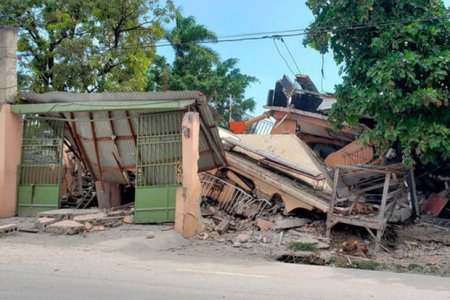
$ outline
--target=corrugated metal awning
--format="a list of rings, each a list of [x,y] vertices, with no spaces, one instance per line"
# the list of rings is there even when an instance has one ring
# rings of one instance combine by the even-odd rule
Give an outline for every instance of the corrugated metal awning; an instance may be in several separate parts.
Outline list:
[[[29,114],[38,114],[43,117],[62,119],[68,124],[65,134],[75,150],[79,152],[85,161],[86,165],[97,179],[103,178],[105,182],[127,183],[122,170],[134,171],[136,164],[136,137],[139,115],[146,113],[165,113],[173,111],[199,111],[201,121],[199,150],[200,158],[198,163],[200,172],[221,167],[226,164],[225,157],[215,120],[207,103],[206,97],[198,91],[173,92],[144,92],[122,93],[78,93],[54,92],[45,94],[25,93],[20,94],[23,104],[16,104],[12,106],[12,111],[16,113]],[[117,161],[121,162],[119,167]]]

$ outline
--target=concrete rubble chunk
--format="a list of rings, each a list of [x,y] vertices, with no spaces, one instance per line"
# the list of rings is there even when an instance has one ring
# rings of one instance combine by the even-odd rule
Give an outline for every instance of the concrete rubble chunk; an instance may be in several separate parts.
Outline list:
[[[246,243],[249,241],[250,237],[250,235],[244,233],[240,233],[236,238],[235,240],[239,243],[241,244]]]
[[[230,221],[225,219],[224,219],[215,227],[215,231],[221,235],[225,233],[228,229],[230,226]]]
[[[65,234],[69,235],[76,234],[84,230],[84,226],[83,224],[73,220],[64,220],[51,224],[46,227],[46,231],[53,233],[61,234]]]
[[[55,219],[59,221],[63,220],[72,219],[76,216],[87,215],[91,214],[100,213],[101,211],[97,209],[56,209],[58,210],[54,210],[46,211],[38,213],[38,218],[43,217],[55,218]]]
[[[94,227],[91,223],[87,222],[84,224],[84,230],[88,232]]]
[[[277,229],[287,229],[299,227],[303,226],[311,222],[311,220],[307,218],[285,218],[287,219],[283,219],[276,221],[274,228]]]
[[[57,222],[58,220],[54,219],[56,218],[40,217],[42,218],[38,218],[35,222],[35,226],[34,227],[38,229],[43,229],[49,225],[50,225]]]
[[[270,221],[262,219],[257,219],[256,222],[256,226],[262,231],[266,231],[272,228],[274,224]]]
[[[106,215],[102,212],[97,213],[82,215],[78,215],[73,217],[74,222],[75,221],[84,223],[85,222],[97,222],[102,220],[105,216]]]
[[[105,231],[106,227],[105,229],[105,226],[101,225],[97,226],[95,226],[90,230],[93,231]]]
[[[132,215],[127,215],[123,217],[122,222],[126,224],[133,224],[134,222],[134,216]]]
[[[18,228],[17,225],[13,224],[8,224],[6,225],[1,225],[0,228],[0,236],[15,232],[19,229]]]

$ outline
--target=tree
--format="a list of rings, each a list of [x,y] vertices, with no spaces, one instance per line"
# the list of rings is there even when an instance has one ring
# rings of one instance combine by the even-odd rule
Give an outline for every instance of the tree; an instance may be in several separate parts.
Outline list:
[[[163,3],[159,0],[96,0],[90,1],[68,0],[0,0],[0,22],[18,26],[20,30],[18,43],[19,59],[21,70],[20,85],[37,92],[58,91],[90,92],[144,90],[147,80],[146,73],[155,55],[154,43],[165,35],[161,25],[170,20],[173,10],[173,3],[169,0]]]
[[[155,60],[148,74],[149,78],[148,90],[153,90],[156,85],[156,90],[199,90],[208,96],[210,105],[217,118],[218,122],[222,127],[227,125],[229,113],[229,102],[231,97],[233,103],[232,118],[239,121],[247,111],[253,111],[256,103],[253,98],[245,98],[245,90],[251,84],[258,80],[254,77],[243,74],[237,66],[238,60],[234,59],[221,60],[216,52],[201,43],[207,41],[217,42],[217,36],[205,27],[196,23],[195,18],[191,17],[184,18],[178,10],[176,14],[175,27],[167,32],[167,38],[175,52],[175,58],[172,64],[168,64],[165,59],[161,57]]]
[[[336,125],[342,125],[344,121],[353,124],[357,123],[360,117],[372,117],[376,124],[363,137],[364,141],[372,143],[382,151],[395,141],[399,141],[402,147],[403,161],[408,164],[412,164],[415,157],[424,162],[435,162],[441,159],[445,160],[450,158],[450,110],[449,105],[450,83],[450,32],[449,11],[440,0],[415,0],[405,1],[377,0],[353,1],[349,0],[333,1],[307,0],[307,4],[316,19],[309,27],[304,43],[324,53],[331,49],[335,59],[344,74],[342,83],[336,86],[337,101],[329,118]]]

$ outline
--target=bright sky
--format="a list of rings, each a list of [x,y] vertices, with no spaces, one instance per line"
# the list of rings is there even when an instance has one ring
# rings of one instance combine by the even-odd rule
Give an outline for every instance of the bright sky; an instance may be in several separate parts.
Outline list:
[[[265,0],[174,0],[176,6],[180,6],[185,16],[194,16],[199,24],[203,24],[210,30],[216,33],[219,38],[231,35],[250,33],[266,32],[306,28],[314,19],[304,2],[297,0],[285,0],[281,1]],[[266,99],[268,90],[274,87],[276,81],[286,74],[293,80],[293,75],[277,52],[272,39],[212,44],[208,45],[219,53],[222,60],[229,58],[236,58],[240,60],[238,65],[242,73],[257,77],[260,82],[252,85],[246,92],[247,97],[253,97],[257,103],[257,108],[253,115],[262,114]],[[302,45],[302,36],[284,37],[285,41],[300,69],[301,73],[309,75],[318,88],[321,89],[321,78],[322,56],[316,51]],[[340,82],[339,70],[334,61],[331,54],[326,54],[324,58],[324,68],[323,91],[333,92],[335,84]],[[295,72],[296,68],[285,47],[281,42],[277,42],[280,51]],[[158,49],[159,54],[167,56],[169,61],[173,61],[173,53],[169,48],[163,47]],[[450,0],[445,0],[446,7],[450,6]]]

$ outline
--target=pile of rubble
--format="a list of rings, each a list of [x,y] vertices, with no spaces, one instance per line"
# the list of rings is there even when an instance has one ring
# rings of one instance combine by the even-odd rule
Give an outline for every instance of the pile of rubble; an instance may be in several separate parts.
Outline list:
[[[120,226],[123,224],[129,224],[133,223],[133,207],[126,207],[119,209],[102,210],[98,209],[62,209],[47,211],[39,213],[34,226],[34,230],[58,234],[64,234],[71,235],[86,232],[105,231],[107,228]]]
[[[328,238],[322,236],[321,232],[325,232],[325,222],[322,220],[313,220],[312,218],[300,217],[290,214],[285,214],[282,203],[277,201],[273,202],[264,201],[265,205],[256,205],[252,208],[237,210],[228,210],[224,209],[224,204],[209,197],[204,197],[202,203],[202,211],[204,231],[197,236],[202,240],[211,240],[217,242],[228,244],[234,248],[250,249],[251,248],[261,247],[268,254],[278,257],[282,257],[295,250],[296,257],[304,256],[308,259],[310,263],[319,264],[324,264],[328,263],[331,256],[327,250],[330,246],[330,242]],[[299,245],[306,246],[308,251],[301,251],[295,248]],[[259,206],[259,210],[254,209]],[[290,248],[292,251],[285,250]],[[255,198],[255,203],[258,203]]]

